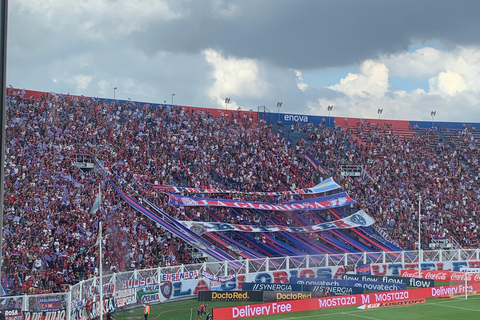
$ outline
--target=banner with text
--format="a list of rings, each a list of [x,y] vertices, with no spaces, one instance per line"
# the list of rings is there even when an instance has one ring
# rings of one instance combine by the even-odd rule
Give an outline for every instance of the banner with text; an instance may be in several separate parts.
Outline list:
[[[356,287],[360,287],[365,290],[378,291],[393,291],[405,289],[406,285],[402,283],[375,282],[369,281],[346,280],[336,279],[329,279],[301,278],[291,278],[290,282],[294,284],[299,284],[323,286],[335,286]]]
[[[336,208],[346,206],[356,202],[344,192],[342,193],[317,198],[300,200],[301,201],[293,201],[282,203],[275,203],[254,202],[237,200],[223,199],[213,199],[194,197],[189,197],[167,193],[169,197],[169,204],[175,206],[201,206],[224,207],[241,208],[261,210],[286,211],[305,210],[320,210]]]
[[[323,231],[335,229],[344,229],[369,226],[375,223],[374,219],[361,210],[361,211],[342,219],[330,222],[326,222],[321,224],[310,226],[291,227],[276,225],[265,226],[247,225],[209,222],[185,221],[180,221],[184,226],[197,233],[210,232],[224,232],[228,231],[249,232],[279,232],[302,233],[322,232]]]
[[[345,280],[369,281],[375,282],[394,283],[402,283],[407,286],[416,287],[432,287],[435,285],[435,281],[430,279],[426,279],[406,277],[381,276],[369,275],[362,275],[344,274],[342,278]]]
[[[339,307],[354,306],[395,301],[404,301],[448,295],[454,293],[461,293],[468,289],[469,292],[480,290],[480,284],[475,283],[467,288],[463,285],[458,285],[427,288],[420,288],[408,290],[401,290],[390,292],[382,292],[343,296],[336,296],[279,302],[264,303],[252,305],[247,305],[218,308],[213,309],[213,320],[219,320],[238,319],[279,314],[286,314],[294,312],[315,310]]]
[[[156,185],[152,185],[153,189],[159,192],[169,192],[180,193],[185,192],[201,194],[216,194],[214,193],[232,194],[239,193],[249,195],[275,196],[284,195],[294,195],[315,194],[322,193],[334,190],[341,187],[331,177],[323,181],[315,186],[311,188],[300,189],[284,191],[277,191],[255,192],[245,192],[233,190],[220,189],[200,188],[179,187],[173,186]]]

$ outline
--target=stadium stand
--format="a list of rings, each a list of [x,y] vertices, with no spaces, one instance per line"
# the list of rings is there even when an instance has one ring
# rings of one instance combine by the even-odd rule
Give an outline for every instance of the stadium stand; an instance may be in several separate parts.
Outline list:
[[[66,286],[98,274],[98,254],[95,246],[99,220],[104,221],[104,264],[112,272],[191,263],[212,256],[222,260],[306,254],[415,249],[418,191],[424,199],[422,210],[423,248],[427,248],[432,238],[451,237],[466,247],[478,247],[478,133],[470,126],[454,131],[410,128],[405,122],[350,120],[344,125],[326,126],[326,122],[285,125],[270,123],[254,111],[222,112],[218,110],[109,100],[9,89],[7,105],[7,139],[5,178],[4,260],[2,286],[9,293],[40,293],[64,290]],[[278,213],[274,211],[204,207],[176,207],[168,205],[168,196],[152,189],[152,185],[229,189],[245,192],[282,191],[311,187],[328,177],[329,172],[357,202],[355,206],[322,211]],[[212,221],[242,224],[274,224],[288,226],[312,225],[344,217],[362,208],[377,220],[376,226],[389,235],[388,239],[369,228],[330,231],[319,234],[294,235],[283,232],[278,234],[210,233],[200,236],[182,228],[175,220]],[[253,201],[275,202],[291,199],[242,194],[243,198]],[[305,160],[305,152],[310,153],[327,173],[322,175]],[[99,189],[102,197],[101,209],[95,213],[91,210]],[[360,168],[358,176],[341,175],[347,166]],[[209,255],[199,251],[192,243],[202,245]],[[145,210],[143,215],[133,206],[142,206]]]

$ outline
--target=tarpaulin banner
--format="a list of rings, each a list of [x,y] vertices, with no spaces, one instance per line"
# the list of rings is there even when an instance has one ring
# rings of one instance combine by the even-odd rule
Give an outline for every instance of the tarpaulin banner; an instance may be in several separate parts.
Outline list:
[[[190,197],[167,193],[169,196],[169,204],[176,206],[201,206],[224,207],[241,208],[261,210],[286,211],[305,210],[319,210],[336,208],[341,207],[355,203],[355,201],[344,192],[336,194],[317,198],[286,202],[281,204],[277,204],[260,202],[254,202],[237,200],[223,199],[213,199],[194,197]]]
[[[186,221],[179,221],[185,226],[196,233],[211,232],[240,231],[238,232],[279,232],[302,233],[322,232],[323,231],[335,229],[344,229],[370,226],[376,221],[362,210],[361,210],[361,211],[342,219],[311,226],[290,227],[278,225],[270,225],[264,226],[235,224],[208,222]]]
[[[340,187],[332,178],[328,178],[323,181],[315,186],[311,188],[300,189],[294,190],[285,191],[253,192],[246,192],[231,190],[220,189],[200,188],[179,187],[173,186],[156,185],[152,185],[153,189],[159,192],[169,192],[180,193],[184,192],[206,194],[211,194],[220,193],[227,194],[238,193],[252,195],[274,196],[283,195],[294,195],[311,194],[315,194],[322,193],[340,188]]]

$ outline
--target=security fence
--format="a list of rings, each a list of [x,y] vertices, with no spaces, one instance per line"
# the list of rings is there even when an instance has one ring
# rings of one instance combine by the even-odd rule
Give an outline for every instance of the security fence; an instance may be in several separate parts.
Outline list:
[[[480,267],[480,249],[459,249],[457,250],[429,250],[420,252],[420,262],[418,251],[384,252],[363,252],[332,255],[328,254],[241,260],[203,263],[130,271],[103,275],[102,280],[103,311],[119,311],[140,306],[147,301],[152,304],[196,297],[201,290],[240,290],[244,282],[265,283],[287,283],[291,277],[331,278],[340,277],[347,272],[357,272],[357,267],[361,266],[362,271],[368,270],[375,275],[399,275],[401,269],[417,269],[420,263],[422,270],[459,270],[463,267]],[[71,286],[67,292],[37,295],[9,296],[0,297],[0,308],[6,313],[8,319],[90,320],[100,315],[100,277],[95,277]]]

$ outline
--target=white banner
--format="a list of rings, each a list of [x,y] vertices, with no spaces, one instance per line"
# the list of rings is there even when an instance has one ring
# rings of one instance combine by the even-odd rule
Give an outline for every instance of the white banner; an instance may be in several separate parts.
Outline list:
[[[211,232],[238,231],[241,232],[277,232],[306,233],[319,232],[334,229],[342,229],[371,226],[376,221],[362,210],[352,215],[342,219],[311,226],[290,227],[277,225],[263,226],[219,223],[188,221],[179,221],[185,226],[196,233]]]
[[[180,193],[184,192],[206,194],[222,193],[226,194],[237,193],[255,195],[274,196],[285,195],[319,194],[317,193],[322,193],[340,188],[340,186],[331,178],[326,179],[312,188],[298,189],[289,191],[255,192],[245,192],[232,190],[218,189],[196,188],[182,187],[170,186],[156,185],[152,185],[153,189],[159,192],[171,192]]]

